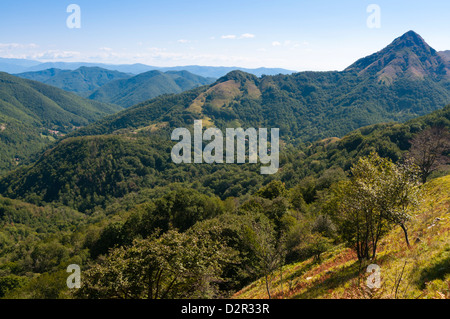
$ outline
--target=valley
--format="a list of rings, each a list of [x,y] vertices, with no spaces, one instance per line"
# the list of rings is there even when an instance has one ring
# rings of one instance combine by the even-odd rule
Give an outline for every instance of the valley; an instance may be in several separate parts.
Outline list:
[[[0,72],[0,298],[57,299],[76,298],[103,299],[326,298],[398,298],[448,298],[449,272],[448,185],[450,141],[450,61],[429,46],[419,34],[409,31],[378,52],[357,61],[343,71],[304,72],[258,76],[236,69],[215,79],[182,71],[151,70],[135,75],[122,71],[83,66],[74,70],[50,69],[15,76]],[[237,163],[174,163],[171,153],[177,141],[172,139],[173,130],[183,127],[187,137],[214,127],[224,132],[228,129],[279,129],[279,166],[275,174],[260,174],[264,164],[242,160]],[[362,284],[368,275],[362,270],[369,261],[381,265],[384,288],[372,290]],[[66,287],[67,265],[78,264],[82,270],[82,288],[73,290]],[[419,151],[434,158],[431,164],[420,160]],[[441,147],[429,147],[433,143],[418,143],[439,138]],[[412,243],[405,242],[403,228],[408,230]],[[398,284],[398,273],[407,271],[406,278]],[[199,139],[197,144],[203,147],[207,143]],[[182,155],[191,155],[190,148]],[[204,126],[198,131],[199,120]]]

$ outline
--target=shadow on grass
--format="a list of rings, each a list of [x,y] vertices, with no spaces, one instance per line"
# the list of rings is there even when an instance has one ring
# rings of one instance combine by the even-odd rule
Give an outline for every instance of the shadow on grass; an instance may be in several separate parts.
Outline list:
[[[295,299],[312,299],[317,298],[326,293],[329,289],[334,289],[342,285],[348,281],[358,277],[360,273],[360,263],[361,262],[357,261],[352,264],[343,268],[336,272],[331,274],[331,276],[319,283],[315,284],[304,292],[294,296]]]
[[[431,281],[441,279],[439,280],[443,280],[447,274],[450,274],[450,253],[446,253],[444,258],[426,268],[421,271],[420,277],[417,284],[422,290],[426,287],[425,283]]]
[[[315,261],[311,261],[307,263],[306,263],[301,267],[294,272],[288,275],[285,279],[288,280],[294,279],[299,277],[303,275],[305,273],[313,268],[313,267],[319,265],[317,264],[320,264]]]

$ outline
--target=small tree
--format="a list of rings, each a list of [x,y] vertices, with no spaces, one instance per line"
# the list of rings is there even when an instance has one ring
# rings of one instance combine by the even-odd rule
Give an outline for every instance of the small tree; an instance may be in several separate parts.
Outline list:
[[[389,230],[391,225],[399,225],[403,229],[408,248],[409,244],[406,223],[410,218],[410,209],[418,203],[419,190],[416,171],[410,163],[396,165],[389,160],[381,158],[375,152],[369,156],[361,159],[352,169],[352,177],[350,181],[341,183],[335,190],[335,197],[328,205],[328,211],[335,209],[334,217],[339,226],[341,235],[357,252],[358,260],[375,258],[378,240]]]
[[[384,218],[389,222],[401,227],[404,233],[406,243],[409,249],[410,247],[406,223],[411,219],[411,209],[418,205],[420,196],[419,177],[419,170],[417,166],[413,165],[410,161],[407,161],[398,165],[393,165],[391,162],[389,171],[386,171],[384,176],[382,176],[382,186],[378,202],[379,209],[382,213]]]
[[[230,255],[228,249],[220,243],[211,239],[207,233],[179,233],[175,231],[169,231],[158,238],[154,237],[143,240],[135,240],[132,246],[113,249],[101,262],[85,272],[81,289],[75,293],[80,298],[157,299],[197,298],[211,298],[215,296],[214,284],[221,280],[222,267],[229,261]]]
[[[260,220],[256,220],[250,225],[244,225],[246,236],[247,244],[254,253],[255,259],[256,272],[265,278],[266,289],[269,299],[271,298],[269,278],[272,272],[276,270],[283,262],[284,252],[282,248],[284,244],[281,239],[277,241],[275,230],[269,219],[265,216],[261,216]]]
[[[445,127],[433,127],[426,129],[419,133],[410,141],[411,147],[408,155],[419,168],[420,170],[420,175],[422,182],[424,184],[431,173],[443,165],[447,164],[449,161],[448,153],[450,149],[450,135],[448,131]]]

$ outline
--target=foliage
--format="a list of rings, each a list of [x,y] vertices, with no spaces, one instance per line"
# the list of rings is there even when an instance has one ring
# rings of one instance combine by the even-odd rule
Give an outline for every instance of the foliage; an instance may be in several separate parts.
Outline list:
[[[23,79],[4,73],[0,73],[0,146],[1,150],[0,159],[0,174],[13,169],[18,165],[27,164],[35,160],[35,156],[57,139],[78,127],[86,125],[106,115],[119,111],[121,107],[88,100],[54,87],[40,83]]]
[[[192,232],[183,234],[175,231],[169,231],[158,238],[152,237],[145,240],[136,240],[131,247],[123,247],[112,250],[108,256],[99,264],[94,266],[86,272],[82,288],[76,294],[84,298],[118,298],[122,299],[137,298],[141,299],[210,298],[215,296],[217,292],[214,288],[214,283],[220,280],[221,269],[228,260],[230,255],[222,244],[214,241],[206,234]]]
[[[272,277],[271,283],[273,298],[298,299],[371,299],[375,298],[388,299],[398,298],[403,299],[441,299],[449,297],[450,289],[449,247],[448,232],[450,225],[448,210],[450,202],[450,176],[432,179],[423,186],[423,199],[415,211],[413,221],[409,225],[409,232],[416,238],[412,244],[412,249],[406,249],[403,240],[403,233],[400,228],[394,229],[381,239],[376,260],[361,264],[358,260],[354,251],[341,245],[336,245],[321,256],[321,263],[316,263],[313,257],[285,265],[281,271]],[[264,277],[249,284],[244,288],[233,295],[233,298],[244,299],[256,299],[267,298]],[[369,275],[366,271],[368,264],[378,264],[381,268],[381,289],[369,289],[366,284]]]
[[[408,155],[419,168],[422,181],[424,184],[432,172],[444,165],[450,163],[450,134],[447,128],[435,126],[436,127],[431,127],[417,134],[411,141],[411,148]]]
[[[385,235],[390,228],[391,223],[399,225],[403,227],[408,246],[409,244],[405,224],[410,219],[409,209],[417,205],[418,199],[418,188],[417,177],[414,173],[414,167],[404,164],[397,166],[389,160],[380,158],[375,152],[368,157],[360,159],[357,165],[352,168],[352,177],[350,181],[341,184],[336,190],[336,197],[330,201],[328,209],[338,224],[342,238],[355,250],[359,259],[375,259],[378,241]]]
[[[126,79],[131,77],[130,74],[117,71],[104,69],[99,67],[81,67],[75,70],[62,70],[53,68],[39,71],[16,74],[16,76],[27,79],[41,82],[71,92],[75,93],[83,97],[87,97],[89,93],[112,81],[120,79]]]
[[[212,83],[212,79],[199,76],[186,71],[173,71],[163,72],[154,70],[137,75],[129,78],[119,79],[107,83],[91,93],[88,98],[102,102],[116,104],[126,108],[146,101],[161,95],[166,94],[180,93],[200,86],[207,85]]]

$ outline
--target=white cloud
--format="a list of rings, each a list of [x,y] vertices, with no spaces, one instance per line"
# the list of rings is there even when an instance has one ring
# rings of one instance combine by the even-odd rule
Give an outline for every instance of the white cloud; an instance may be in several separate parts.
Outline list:
[[[33,43],[28,44],[12,43],[0,43],[0,49],[8,50],[17,49],[31,49],[36,48],[39,46]]]
[[[191,42],[190,41],[185,39],[181,39],[176,42],[184,44]]]
[[[236,39],[236,35],[224,35],[220,38],[225,39]]]
[[[247,33],[245,33],[241,35],[240,38],[242,39],[246,39],[255,38],[255,35],[253,34]]]
[[[272,42],[272,46],[281,46],[281,43],[277,41],[273,41],[275,42]]]
[[[231,34],[229,35],[224,35],[220,37],[223,39],[228,39],[232,40],[237,39],[250,39],[255,38],[255,35],[250,33],[243,33],[245,34],[241,34],[239,37],[236,35]],[[214,39],[214,38],[215,37],[211,38]]]
[[[47,60],[62,59],[66,59],[80,57],[81,53],[76,51],[72,51],[54,50],[46,50],[48,51],[32,54],[29,58]]]

